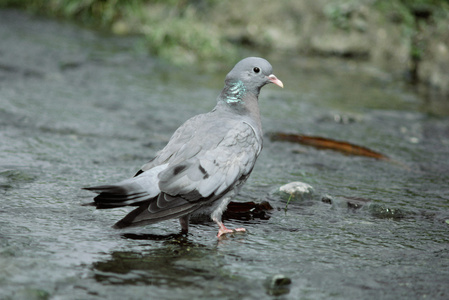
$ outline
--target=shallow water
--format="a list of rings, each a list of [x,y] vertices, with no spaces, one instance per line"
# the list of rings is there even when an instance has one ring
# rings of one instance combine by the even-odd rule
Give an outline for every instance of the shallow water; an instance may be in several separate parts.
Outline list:
[[[359,63],[297,57],[270,58],[277,76],[283,80],[286,88],[264,87],[260,99],[265,132],[282,131],[322,136],[363,145],[389,156],[393,161],[381,161],[265,139],[264,150],[238,201],[268,201],[274,208],[265,219],[225,221],[230,227],[245,226],[248,232],[217,241],[215,224],[194,224],[188,237],[169,236],[180,229],[176,220],[131,230],[117,231],[109,227],[126,213],[125,209],[98,211],[80,204],[90,201],[92,194],[79,188],[93,184],[112,182],[131,176],[165,144],[174,130],[189,117],[212,109],[227,69],[212,75],[208,72],[175,69],[147,55],[136,39],[110,37],[69,24],[30,16],[14,11],[0,11],[0,271],[0,299],[271,299],[386,299],[409,298],[447,299],[449,292],[449,155],[449,111],[432,111],[432,106],[386,74]],[[314,186],[313,198],[292,200],[285,211],[287,199],[276,193],[279,186],[292,181],[302,181]],[[276,286],[269,281],[277,273],[291,279],[291,284]],[[355,198],[366,204],[359,208],[347,207]]]

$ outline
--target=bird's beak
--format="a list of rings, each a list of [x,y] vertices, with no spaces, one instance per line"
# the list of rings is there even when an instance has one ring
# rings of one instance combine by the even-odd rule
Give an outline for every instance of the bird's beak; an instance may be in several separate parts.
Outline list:
[[[284,87],[284,86],[281,80],[280,80],[273,74],[272,74],[268,76],[269,81],[277,85],[282,88]]]

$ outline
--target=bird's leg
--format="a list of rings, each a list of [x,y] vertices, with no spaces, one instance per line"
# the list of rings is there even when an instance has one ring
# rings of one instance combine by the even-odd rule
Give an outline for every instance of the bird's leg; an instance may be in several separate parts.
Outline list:
[[[181,226],[181,232],[182,234],[186,234],[188,233],[189,221],[190,215],[186,215],[179,218],[179,219]]]
[[[234,230],[228,229],[225,227],[221,220],[223,212],[224,211],[226,210],[227,206],[231,200],[231,197],[225,197],[221,202],[217,208],[215,209],[211,215],[212,220],[219,226],[219,230],[216,238],[220,238],[223,234],[236,232],[236,231],[240,232],[244,232],[247,230],[243,228],[238,228]]]

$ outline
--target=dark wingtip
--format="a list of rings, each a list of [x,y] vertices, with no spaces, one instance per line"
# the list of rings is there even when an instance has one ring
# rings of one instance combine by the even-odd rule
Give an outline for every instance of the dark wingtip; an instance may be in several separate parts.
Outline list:
[[[112,228],[116,229],[120,229],[128,227],[135,226],[142,223],[142,221],[138,222],[134,222],[135,219],[139,214],[148,209],[148,205],[146,204],[147,205],[142,205],[138,207],[129,213],[122,219],[112,226]]]
[[[132,223],[123,221],[122,219],[121,221],[119,221],[115,224],[112,226],[112,228],[117,229],[122,229],[128,227],[132,225]]]

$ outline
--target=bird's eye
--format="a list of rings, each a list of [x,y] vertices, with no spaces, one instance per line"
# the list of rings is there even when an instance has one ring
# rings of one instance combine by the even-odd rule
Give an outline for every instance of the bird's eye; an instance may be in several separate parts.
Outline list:
[[[256,67],[255,66],[253,70],[255,73],[259,73],[260,72],[260,68]]]

